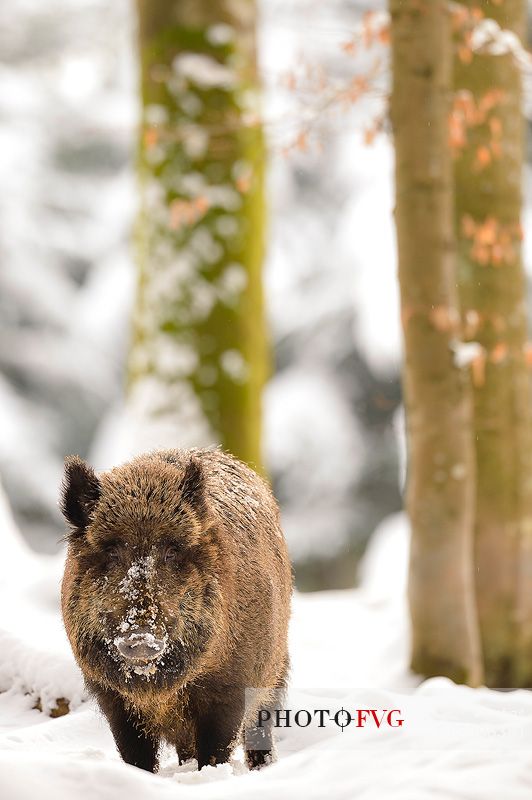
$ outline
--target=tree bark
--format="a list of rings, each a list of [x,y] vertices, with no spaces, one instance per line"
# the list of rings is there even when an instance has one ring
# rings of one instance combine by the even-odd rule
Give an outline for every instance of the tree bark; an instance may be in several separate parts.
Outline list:
[[[524,275],[522,266],[520,222],[524,129],[521,107],[521,81],[519,71],[511,56],[481,53],[455,59],[455,88],[470,109],[464,144],[455,154],[456,226],[458,241],[458,272],[465,330],[482,346],[474,391],[474,422],[477,476],[475,536],[477,601],[487,685],[501,687],[532,686],[532,499],[530,389],[525,353],[527,336]],[[481,9],[484,15],[523,35],[526,7],[524,0],[497,2],[468,0],[463,5]]]
[[[393,80],[391,112],[396,154],[396,221],[405,358],[404,383],[409,459],[406,503],[412,529],[409,586],[409,598],[412,627],[412,669],[425,675],[445,675],[456,681],[478,684],[482,677],[478,629],[476,623],[473,572],[473,542],[475,459],[471,433],[472,401],[468,375],[453,360],[453,345],[459,337],[459,316],[454,275],[455,264],[452,192],[452,167],[448,137],[448,121],[452,75],[452,41],[446,1],[390,0]]]
[[[175,425],[177,444],[220,444],[242,459],[261,468],[261,395],[269,366],[263,307],[262,266],[264,243],[264,152],[262,132],[257,122],[258,89],[255,52],[255,3],[250,0],[137,0],[142,91],[142,118],[138,165],[141,188],[141,208],[136,233],[139,278],[129,370],[129,396],[151,415],[166,417]]]

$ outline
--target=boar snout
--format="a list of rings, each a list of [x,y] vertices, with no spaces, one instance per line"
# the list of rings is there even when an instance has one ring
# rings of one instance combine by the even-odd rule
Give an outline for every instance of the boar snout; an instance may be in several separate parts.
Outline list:
[[[149,662],[159,658],[164,652],[166,645],[166,640],[156,638],[153,633],[146,629],[138,628],[134,632],[115,638],[115,644],[122,658],[132,663]]]

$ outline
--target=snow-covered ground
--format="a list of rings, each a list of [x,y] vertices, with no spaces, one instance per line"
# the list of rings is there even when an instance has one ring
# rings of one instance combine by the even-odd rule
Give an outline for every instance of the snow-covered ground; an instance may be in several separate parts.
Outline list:
[[[159,776],[152,776],[120,761],[105,721],[84,694],[82,680],[70,654],[59,616],[60,557],[33,556],[20,539],[4,502],[0,504],[3,555],[0,570],[0,794],[3,800],[60,800],[64,798],[148,800],[152,798],[309,798],[339,800],[401,798],[468,798],[481,800],[530,797],[532,786],[532,694],[522,691],[508,694],[456,686],[443,678],[421,682],[408,671],[408,632],[405,597],[408,532],[402,515],[388,519],[377,532],[365,557],[359,590],[295,596],[291,632],[292,680],[287,707],[294,711],[300,708],[364,709],[395,710],[404,721],[401,727],[349,726],[342,733],[337,726],[280,728],[278,739],[279,761],[257,773],[248,773],[237,753],[230,764],[198,770],[192,761],[179,767],[175,751],[165,749]],[[69,700],[71,712],[54,719],[48,714],[58,698]]]

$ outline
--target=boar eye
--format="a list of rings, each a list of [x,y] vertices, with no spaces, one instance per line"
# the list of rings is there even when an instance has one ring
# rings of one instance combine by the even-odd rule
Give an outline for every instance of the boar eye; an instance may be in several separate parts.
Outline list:
[[[173,545],[171,545],[166,548],[164,555],[164,560],[165,564],[176,563],[179,557],[179,553],[177,547]]]
[[[109,545],[105,550],[106,559],[108,563],[114,564],[118,562],[120,558],[120,553],[118,547],[115,545]]]

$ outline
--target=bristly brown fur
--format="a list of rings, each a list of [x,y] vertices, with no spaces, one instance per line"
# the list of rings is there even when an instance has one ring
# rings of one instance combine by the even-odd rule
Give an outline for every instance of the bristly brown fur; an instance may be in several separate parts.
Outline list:
[[[70,527],[67,561],[62,586],[62,611],[67,634],[88,686],[108,720],[123,760],[147,770],[156,770],[159,745],[163,739],[175,745],[181,760],[196,756],[199,766],[226,761],[244,731],[253,726],[249,712],[244,706],[245,687],[264,687],[259,700],[267,704],[273,692],[285,687],[288,668],[287,633],[293,577],[276,505],[269,487],[247,466],[219,450],[167,450],[144,455],[99,476],[77,456],[66,460],[61,507]],[[166,647],[151,672],[134,669],[121,658],[117,645],[122,635],[145,629]],[[248,764],[254,768],[270,761],[271,731],[262,732],[264,749],[247,753]]]

